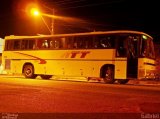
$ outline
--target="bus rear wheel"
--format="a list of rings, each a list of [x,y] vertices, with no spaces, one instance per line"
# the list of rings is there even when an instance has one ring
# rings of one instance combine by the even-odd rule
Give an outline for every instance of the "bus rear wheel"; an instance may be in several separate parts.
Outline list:
[[[34,74],[34,69],[33,65],[29,64],[26,64],[25,66],[24,64],[23,73],[26,78],[28,78],[34,79],[38,76]]]
[[[53,75],[40,75],[42,79],[50,79],[52,76]]]
[[[104,77],[102,77],[105,83],[112,84],[115,82],[114,75],[114,68],[111,66],[106,66],[103,70],[102,74],[103,72],[102,76]]]

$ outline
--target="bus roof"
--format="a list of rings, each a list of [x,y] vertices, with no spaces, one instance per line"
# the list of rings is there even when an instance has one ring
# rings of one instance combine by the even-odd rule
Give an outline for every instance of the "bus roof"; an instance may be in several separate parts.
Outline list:
[[[125,33],[136,34],[145,35],[151,38],[152,40],[153,38],[151,36],[143,32],[130,30],[116,30],[112,31],[97,31],[91,32],[77,33],[64,34],[60,34],[48,35],[42,35],[28,36],[17,36],[15,35],[5,36],[6,41],[8,39],[21,39],[36,38],[44,38],[55,37],[59,37],[74,36],[78,36],[93,35],[97,35],[108,34],[112,34]]]

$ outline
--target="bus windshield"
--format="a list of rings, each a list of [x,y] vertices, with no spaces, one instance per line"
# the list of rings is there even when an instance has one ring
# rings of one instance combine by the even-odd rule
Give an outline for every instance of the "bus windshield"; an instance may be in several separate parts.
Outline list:
[[[117,56],[120,57],[125,57],[127,56],[132,58],[139,57],[145,57],[154,59],[155,58],[154,47],[153,40],[150,38],[144,35],[132,34],[119,34],[117,40],[117,53],[118,51]]]
[[[144,35],[142,35],[140,42],[140,57],[146,57],[151,58],[155,58],[154,46],[153,43],[152,39]]]

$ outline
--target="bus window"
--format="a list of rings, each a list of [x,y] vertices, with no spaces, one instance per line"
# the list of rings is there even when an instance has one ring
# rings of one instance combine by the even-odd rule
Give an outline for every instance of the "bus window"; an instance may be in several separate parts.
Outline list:
[[[21,49],[23,50],[27,49],[28,44],[27,46],[28,43],[28,40],[22,40],[21,45]]]
[[[67,38],[63,37],[62,36],[61,41],[62,48],[66,48],[66,39]]]
[[[128,52],[129,56],[134,58],[138,56],[137,52],[138,48],[137,45],[138,47],[138,39],[134,36],[129,36],[127,40],[128,40]]]
[[[113,35],[114,36],[110,35],[112,36],[107,36],[107,42],[108,48],[115,48],[115,36]]]
[[[42,47],[42,40],[38,39],[33,39],[35,40],[35,44],[33,45],[33,49],[41,49]]]
[[[146,40],[142,38],[141,42],[142,40],[141,45],[141,50],[140,48],[141,53],[140,51],[141,56],[145,57],[146,55],[147,57],[147,40]]]
[[[110,48],[114,48],[115,46],[115,37],[114,36],[102,35],[97,35],[96,37],[95,35],[94,41],[93,39],[94,43],[93,47],[95,48],[99,48],[102,49],[100,48],[104,49],[103,48],[107,49]]]
[[[55,45],[55,48],[60,48],[60,44],[61,46],[60,41],[60,39],[59,41],[58,39],[54,41]]]
[[[101,47],[104,48],[110,48],[111,46],[110,41],[106,38],[108,37],[102,37],[100,40]]]
[[[28,49],[34,49],[35,40],[34,39],[32,40],[28,40]]]
[[[149,57],[151,58],[155,58],[154,47],[154,45],[152,41],[150,40],[149,39],[150,44],[149,42],[150,49],[149,47],[150,51],[149,52]]]
[[[52,47],[53,49],[53,41],[51,39],[49,43],[51,49]]]
[[[65,47],[68,49],[72,49],[73,47],[74,39],[73,38],[75,37],[66,37],[65,40]]]
[[[93,48],[97,49],[100,48],[101,48],[100,41],[98,37],[97,36],[93,36]]]
[[[125,57],[127,54],[127,47],[126,40],[126,36],[120,36],[116,39],[117,43],[117,51],[116,55],[119,57]]]
[[[76,39],[74,39],[73,46],[73,48],[78,48],[78,44]]]
[[[81,37],[83,38],[79,38],[78,41],[78,48],[84,48],[84,43],[85,37]]]
[[[3,50],[13,50],[13,43],[15,43],[11,40],[6,40],[5,45],[5,49]]]
[[[48,45],[51,49],[56,49],[61,48],[62,44],[61,43],[61,39],[59,38],[56,38],[49,40]]]
[[[84,41],[84,48],[89,49],[87,48],[92,48],[93,41],[93,37],[86,37]]]
[[[85,48],[85,43],[86,37],[85,36],[81,36],[79,37],[75,37],[75,41],[74,44],[75,48]]]
[[[19,50],[20,48],[20,40],[14,40],[14,45],[13,49],[15,50]]]
[[[43,48],[49,48],[49,45],[48,40],[43,40],[42,47]]]
[[[154,47],[152,40],[146,36],[143,35],[141,40],[140,47],[140,56],[144,57],[155,58]]]

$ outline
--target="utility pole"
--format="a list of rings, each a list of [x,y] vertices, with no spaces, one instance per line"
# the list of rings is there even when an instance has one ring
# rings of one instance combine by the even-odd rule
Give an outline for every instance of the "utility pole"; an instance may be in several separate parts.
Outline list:
[[[52,16],[51,23],[51,35],[53,35],[55,30],[55,26],[54,22],[55,22],[53,17]],[[52,11],[52,15],[56,14],[55,13],[55,12],[54,8],[51,8],[47,6],[44,4],[43,5],[44,7],[49,10]]]
[[[51,27],[51,35],[55,34],[54,33],[54,18],[52,18]],[[54,16],[54,9],[52,9],[52,13]]]

